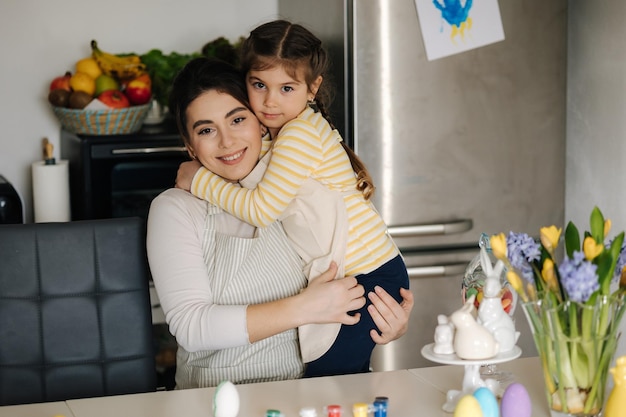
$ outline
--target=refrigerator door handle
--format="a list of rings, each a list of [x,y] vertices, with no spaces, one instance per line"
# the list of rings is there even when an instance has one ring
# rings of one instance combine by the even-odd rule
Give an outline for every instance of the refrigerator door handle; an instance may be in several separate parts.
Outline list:
[[[436,224],[436,223],[431,224],[404,226],[393,226],[388,228],[388,232],[393,238],[408,237],[414,237],[438,235],[458,234],[463,233],[472,229],[473,225],[472,219],[463,219],[454,221]]]
[[[467,263],[456,263],[452,264],[430,266],[414,267],[408,267],[407,270],[409,278],[426,278],[435,277],[458,276],[463,276],[467,267]]]

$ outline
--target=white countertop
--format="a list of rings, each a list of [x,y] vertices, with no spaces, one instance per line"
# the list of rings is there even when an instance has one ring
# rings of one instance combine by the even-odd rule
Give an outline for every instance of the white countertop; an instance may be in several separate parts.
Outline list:
[[[545,391],[544,381],[542,375],[541,363],[538,357],[526,357],[503,363],[497,365],[497,370],[508,371],[513,374],[514,382],[518,382],[524,385],[532,401],[532,417],[550,417],[550,414]],[[410,369],[409,372],[415,375],[423,381],[444,394],[453,389],[461,390],[464,371],[464,366],[437,366],[433,367]]]
[[[60,415],[67,417],[75,417],[69,408],[66,402],[61,401],[59,402],[54,402],[34,404],[7,406],[0,407],[0,417],[53,417]]]
[[[382,372],[253,384],[237,385],[240,401],[240,417],[264,417],[268,409],[278,409],[287,417],[297,417],[300,409],[304,407],[315,407],[320,417],[324,406],[334,404],[342,405],[343,416],[352,416],[352,404],[361,402],[372,403],[376,396],[389,396],[388,415],[396,417],[414,417],[419,410],[436,410],[441,412],[428,414],[434,416],[450,416],[439,409],[446,396],[434,387],[424,383],[412,373],[406,370]],[[125,415],[153,417],[162,417],[180,415],[187,417],[210,417],[214,388],[185,390],[102,398],[96,398],[66,401],[75,417],[107,417]]]
[[[461,389],[464,366],[447,365],[406,370],[251,384],[236,385],[240,400],[239,417],[265,417],[267,409],[278,409],[287,417],[298,417],[300,408],[315,407],[319,417],[324,417],[323,408],[328,405],[339,404],[343,409],[342,417],[352,417],[352,404],[363,402],[371,404],[377,395],[389,397],[388,417],[414,417],[418,415],[437,417],[449,417],[453,415],[442,410],[448,389]],[[53,417],[58,414],[67,417],[101,417],[122,416],[145,417],[212,417],[212,402],[215,388],[185,390],[71,400],[51,403],[0,407],[0,417]],[[526,387],[533,403],[533,417],[549,417],[539,358],[519,358],[510,362],[499,364],[498,368],[512,372],[516,380]]]

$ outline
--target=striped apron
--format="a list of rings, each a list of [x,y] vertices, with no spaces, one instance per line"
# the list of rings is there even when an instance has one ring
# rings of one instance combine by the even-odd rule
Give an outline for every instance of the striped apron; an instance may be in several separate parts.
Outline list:
[[[215,231],[215,214],[220,213],[221,209],[208,205],[203,243],[204,257],[216,304],[227,305],[258,304],[295,295],[305,287],[307,282],[302,270],[302,261],[290,245],[280,224],[276,222],[266,228],[257,228],[257,237],[251,239],[229,236]],[[179,346],[177,356],[176,384],[178,389],[217,386],[221,381],[228,380],[234,383],[251,383],[300,378],[303,374],[304,366],[301,358],[296,328],[248,345],[219,350],[188,352]]]

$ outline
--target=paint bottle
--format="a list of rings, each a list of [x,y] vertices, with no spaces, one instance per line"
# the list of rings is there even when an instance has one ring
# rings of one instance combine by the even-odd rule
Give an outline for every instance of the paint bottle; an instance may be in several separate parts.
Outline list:
[[[369,405],[365,403],[357,403],[353,404],[353,417],[367,417],[367,416],[369,409]]]
[[[340,405],[329,405],[324,408],[325,412],[327,415],[327,417],[341,417],[342,409]]]
[[[299,416],[302,417],[317,417],[317,413],[315,409],[316,408],[310,407],[304,407],[306,408],[302,408],[299,412]]]
[[[388,397],[376,397],[373,404],[373,409],[374,417],[387,417]]]

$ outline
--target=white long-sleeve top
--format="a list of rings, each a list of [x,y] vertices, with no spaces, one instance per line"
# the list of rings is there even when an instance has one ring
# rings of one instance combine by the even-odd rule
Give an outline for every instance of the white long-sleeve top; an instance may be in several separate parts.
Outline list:
[[[212,302],[213,296],[207,274],[207,267],[203,260],[202,244],[207,208],[207,203],[180,189],[170,189],[157,196],[152,202],[148,219],[147,250],[151,272],[170,331],[185,350],[192,352],[200,350],[221,349],[249,344],[246,319],[247,305],[217,305]],[[226,213],[219,213],[216,228],[218,232],[249,239],[254,236],[256,228],[245,223]]]

